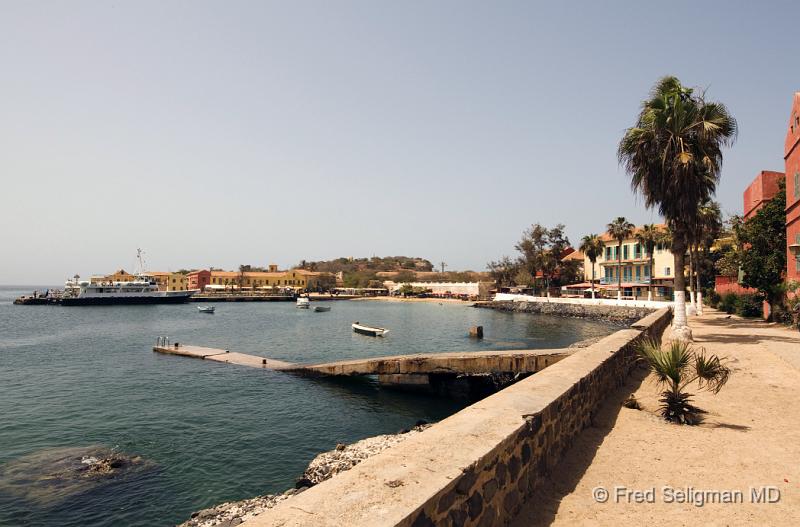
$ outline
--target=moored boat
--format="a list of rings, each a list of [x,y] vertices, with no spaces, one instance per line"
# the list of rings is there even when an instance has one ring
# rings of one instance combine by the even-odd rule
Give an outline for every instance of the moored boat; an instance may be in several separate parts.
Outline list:
[[[305,309],[309,309],[310,305],[310,299],[307,297],[298,297],[296,303],[296,307],[298,308]]]
[[[331,307],[325,306],[315,306],[314,311],[317,312],[327,312],[331,310]]]
[[[386,328],[374,327],[362,324],[357,321],[352,324],[352,329],[357,333],[365,335],[377,337],[378,336],[383,336],[390,331]]]
[[[60,303],[65,306],[108,305],[153,304],[169,304],[186,303],[197,290],[179,291],[160,290],[155,278],[141,271],[143,267],[140,249],[138,255],[140,269],[131,281],[108,281],[100,282],[80,281],[77,275],[73,279],[66,282],[64,291],[60,299]]]
[[[214,306],[198,306],[197,308],[199,312],[204,313],[212,314],[216,311]]]

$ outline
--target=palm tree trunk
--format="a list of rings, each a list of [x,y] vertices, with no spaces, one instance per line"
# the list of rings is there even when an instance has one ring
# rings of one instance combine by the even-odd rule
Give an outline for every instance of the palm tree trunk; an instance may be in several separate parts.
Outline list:
[[[687,322],[685,289],[686,283],[684,274],[686,246],[685,237],[685,233],[681,230],[676,230],[674,233],[672,249],[675,269],[674,290],[674,306],[673,335],[676,340],[687,341],[692,341],[692,334]]]
[[[695,293],[693,284],[694,272],[694,263],[693,252],[690,244],[689,251],[689,283],[690,305],[694,307],[695,301]]]
[[[596,262],[592,261],[592,271],[591,292],[591,298],[595,300],[595,288],[594,284],[595,278],[595,263]]]
[[[648,301],[653,301],[653,284],[654,276],[653,278],[654,266],[654,256],[652,250],[649,255],[649,268],[650,266],[648,289]]]
[[[622,301],[622,293],[623,291],[621,285],[622,284],[623,270],[621,262],[622,258],[622,244],[620,241],[618,248],[618,299]]]
[[[703,313],[702,292],[700,280],[700,250],[698,245],[695,251],[696,273],[695,281],[696,287],[696,303],[697,315],[702,315]]]

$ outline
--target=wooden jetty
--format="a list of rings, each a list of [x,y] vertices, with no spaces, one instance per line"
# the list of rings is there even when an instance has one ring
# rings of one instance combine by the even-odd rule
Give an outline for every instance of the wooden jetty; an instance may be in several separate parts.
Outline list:
[[[311,364],[298,364],[220,349],[178,344],[164,346],[154,346],[153,352],[196,358],[245,366],[270,369],[311,376],[352,376],[375,375],[384,376],[434,374],[456,374],[467,375],[497,373],[535,373],[568,356],[569,352],[563,349],[457,352],[402,355],[339,361],[327,363]]]

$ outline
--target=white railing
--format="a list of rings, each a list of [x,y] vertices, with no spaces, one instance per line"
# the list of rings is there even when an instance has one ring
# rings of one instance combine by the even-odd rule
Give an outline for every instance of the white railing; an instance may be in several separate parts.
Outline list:
[[[614,298],[571,298],[543,297],[506,293],[497,293],[494,298],[495,301],[532,302],[570,304],[633,307],[656,308],[671,307],[674,303],[670,301],[642,300],[618,300]]]

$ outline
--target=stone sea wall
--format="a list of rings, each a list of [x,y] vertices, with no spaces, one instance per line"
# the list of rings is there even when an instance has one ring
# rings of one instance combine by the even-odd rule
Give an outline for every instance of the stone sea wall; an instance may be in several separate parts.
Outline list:
[[[348,471],[326,481],[246,522],[247,527],[279,525],[418,526],[446,525],[470,527],[500,525],[514,517],[525,500],[530,498],[582,430],[590,425],[593,412],[608,393],[622,383],[635,364],[637,343],[646,337],[659,338],[671,319],[671,311],[665,308],[650,314],[638,322],[578,351],[544,370],[493,395],[432,426],[423,432],[366,460]]]
[[[365,460],[421,432],[432,425],[420,421],[413,428],[394,434],[380,435],[363,439],[349,445],[337,444],[335,449],[318,455],[312,460],[294,487],[279,494],[269,494],[232,502],[227,502],[193,513],[190,518],[178,527],[235,527],[283,501],[300,494],[313,486],[329,479],[339,473],[348,470]]]
[[[620,306],[577,304],[579,303],[549,302],[505,301],[478,302],[475,307],[492,309],[504,311],[551,315],[573,318],[580,318],[605,321],[622,325],[628,325],[643,318],[656,310],[652,308]]]
[[[636,361],[636,344],[641,338],[660,337],[671,319],[670,312],[666,310],[647,317],[635,326],[642,333],[629,340],[617,350],[611,350],[608,357],[597,357],[596,367],[586,374],[574,379],[573,386],[538,411],[523,415],[525,423],[498,445],[490,454],[466,469],[458,480],[425,506],[398,524],[404,526],[438,525],[491,526],[500,524],[514,517],[524,502],[545,479],[571,444],[574,437],[591,424],[592,414],[601,401],[627,377]]]

